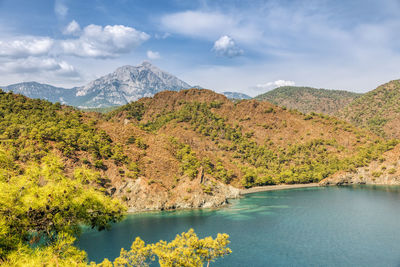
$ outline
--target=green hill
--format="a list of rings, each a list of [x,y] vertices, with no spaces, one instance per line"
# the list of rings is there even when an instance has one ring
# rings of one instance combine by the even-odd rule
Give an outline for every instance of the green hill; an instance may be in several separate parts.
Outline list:
[[[356,99],[352,102],[349,105],[339,112],[339,116],[358,126],[364,127],[381,136],[389,138],[400,138],[400,80],[394,80],[380,86]]]
[[[359,94],[347,91],[335,90],[319,89],[308,87],[284,86],[262,94],[255,97],[255,99],[268,101],[277,105],[286,107],[290,109],[295,109],[304,113],[308,113],[312,112],[328,114],[332,115],[347,105],[361,95]]]

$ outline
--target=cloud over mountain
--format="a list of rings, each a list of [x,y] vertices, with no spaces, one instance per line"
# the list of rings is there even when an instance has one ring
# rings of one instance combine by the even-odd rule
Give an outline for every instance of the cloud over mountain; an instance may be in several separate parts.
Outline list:
[[[224,56],[232,58],[233,57],[239,56],[243,54],[243,50],[237,46],[237,45],[234,40],[230,37],[226,35],[223,35],[216,41],[215,42],[212,50],[218,55]]]
[[[137,47],[150,38],[148,34],[132,27],[121,25],[109,25],[103,26],[91,24],[83,28],[73,19],[62,31],[65,37],[56,39],[46,36],[11,36],[6,38],[0,39],[0,74],[5,74],[9,77],[16,76],[21,76],[29,80],[37,79],[41,77],[46,77],[51,80],[57,80],[56,77],[63,77],[63,81],[70,80],[81,80],[82,76],[76,68],[70,62],[72,57],[94,59],[101,59],[116,58],[124,54],[130,53]],[[154,59],[159,56],[159,53],[150,51],[149,58]],[[61,6],[57,12],[57,5],[63,6],[65,2],[59,1],[56,4],[56,12],[62,13]]]
[[[149,39],[150,37],[147,33],[139,31],[134,28],[122,25],[113,25],[115,26],[108,25],[104,27],[92,24],[85,27],[78,39],[72,39],[61,41],[60,44],[64,53],[80,57],[106,58],[115,57],[121,54],[128,53],[141,44]]]
[[[292,81],[280,80],[276,80],[276,81],[264,83],[265,84],[257,84],[256,87],[262,89],[270,89],[283,86],[294,86],[296,82]]]
[[[22,58],[30,56],[40,56],[45,55],[49,53],[54,44],[54,40],[50,38],[46,37],[23,36],[21,37],[11,38],[3,40],[0,40],[0,57],[17,58]]]

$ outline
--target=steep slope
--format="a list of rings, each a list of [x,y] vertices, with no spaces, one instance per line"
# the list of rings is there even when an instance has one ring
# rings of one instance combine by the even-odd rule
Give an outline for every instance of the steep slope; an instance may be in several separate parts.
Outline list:
[[[229,99],[234,99],[238,100],[245,99],[251,99],[251,97],[243,93],[235,92],[223,92],[222,94],[225,96]]]
[[[139,182],[142,186],[150,185],[154,187],[141,192],[138,185],[127,185],[131,192],[123,192],[129,198],[128,202],[133,208],[149,194],[166,208],[170,208],[173,203],[183,203],[184,198],[190,206],[198,206],[198,197],[202,192],[210,195],[221,195],[221,184],[230,184],[236,187],[251,187],[257,185],[265,185],[287,183],[304,183],[317,182],[340,171],[353,170],[358,167],[367,165],[386,151],[394,147],[395,143],[387,142],[365,130],[358,129],[347,123],[324,115],[304,115],[295,111],[289,111],[266,102],[247,100],[236,103],[231,102],[224,96],[208,90],[198,90],[193,89],[177,92],[163,91],[150,98],[145,98],[121,107],[107,115],[108,121],[98,125],[119,143],[131,144],[132,152],[141,171]],[[140,152],[135,152],[138,147],[146,147]],[[177,202],[173,199],[181,199]]]
[[[321,113],[332,115],[355,99],[361,95],[359,94],[347,91],[335,90],[319,89],[307,87],[283,86],[255,97],[255,99],[268,101],[277,105],[286,107],[290,109],[296,109],[304,113],[308,113],[312,112]]]
[[[0,125],[0,183],[22,174],[35,176],[31,179],[38,179],[39,186],[46,185],[47,181],[35,172],[42,172],[49,176],[54,171],[54,180],[64,176],[73,180],[84,179],[86,184],[97,190],[122,200],[132,211],[141,210],[201,207],[212,207],[226,204],[227,198],[237,197],[239,191],[213,179],[200,183],[198,179],[194,180],[184,176],[177,180],[173,179],[169,180],[163,173],[173,172],[179,174],[179,162],[171,153],[172,146],[168,137],[162,135],[158,136],[145,132],[139,128],[121,123],[111,123],[104,120],[101,114],[92,112],[84,113],[71,107],[54,104],[44,100],[30,99],[24,96],[11,93],[6,93],[0,90],[0,115],[2,119]],[[212,185],[214,189],[214,194],[207,193],[205,189]]]
[[[368,129],[381,136],[389,138],[400,138],[400,80],[395,80],[380,86],[356,99],[352,102],[349,105],[339,112],[339,116],[356,125]]]
[[[124,66],[119,68],[114,72],[89,83],[88,85],[77,88],[76,96],[82,99],[80,103],[74,104],[83,107],[103,107],[117,105],[122,105],[139,99],[139,98],[151,96],[160,91],[167,90],[178,91],[178,90],[190,88],[190,85],[180,80],[174,76],[157,68],[148,62],[144,62],[138,66]]]

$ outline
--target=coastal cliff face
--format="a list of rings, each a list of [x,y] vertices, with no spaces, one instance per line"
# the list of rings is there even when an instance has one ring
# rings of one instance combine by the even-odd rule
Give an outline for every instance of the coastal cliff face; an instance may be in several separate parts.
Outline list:
[[[214,208],[219,207],[228,203],[228,199],[239,197],[240,190],[229,185],[222,184],[221,182],[210,180],[207,178],[203,181],[196,179],[192,181],[189,180],[180,184],[172,190],[166,190],[158,185],[156,184],[149,184],[144,179],[138,178],[137,180],[128,183],[115,195],[123,194],[124,191],[130,191],[129,196],[125,199],[129,207],[128,212],[152,211],[159,210],[189,209],[196,208]]]
[[[343,185],[360,184],[383,185],[400,185],[400,145],[397,145],[394,149],[383,154],[381,158],[372,162],[366,167],[357,168],[354,172],[340,172],[332,176],[321,181],[320,184],[321,186],[332,185]]]

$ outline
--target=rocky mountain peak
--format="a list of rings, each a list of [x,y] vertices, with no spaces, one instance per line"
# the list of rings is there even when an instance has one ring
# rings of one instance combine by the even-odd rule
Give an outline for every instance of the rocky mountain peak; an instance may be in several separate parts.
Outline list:
[[[132,101],[138,100],[139,98],[152,96],[157,93],[166,90],[173,91],[177,91],[190,88],[191,86],[175,76],[164,71],[155,66],[148,61],[145,61],[136,66],[126,65],[118,68],[113,72],[97,79],[84,86],[69,89],[61,88],[35,82],[21,83],[3,87],[7,91],[13,90],[15,93],[20,93],[29,97],[46,99],[53,102],[59,102],[83,108],[91,108],[106,107],[126,104]]]
[[[149,61],[145,61],[136,66],[126,65],[118,68],[114,72],[99,78],[84,86],[77,89],[76,95],[79,97],[83,97],[90,96],[90,100],[85,102],[85,106],[79,105],[81,107],[102,107],[126,104],[126,103],[137,100],[140,98],[152,96],[157,93],[165,90],[178,91],[178,90],[190,88],[190,85],[153,65]]]

